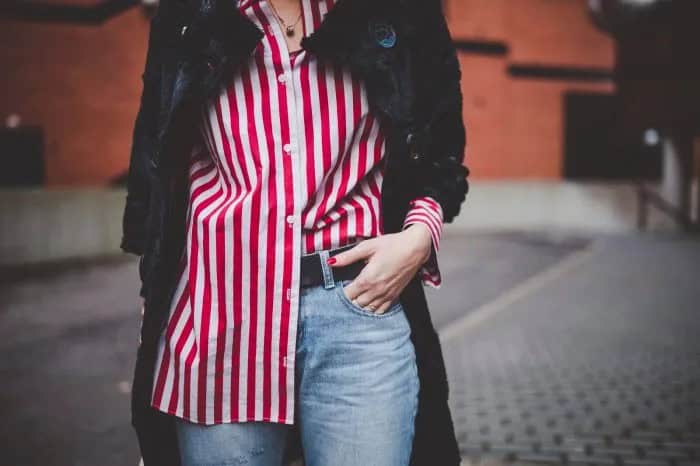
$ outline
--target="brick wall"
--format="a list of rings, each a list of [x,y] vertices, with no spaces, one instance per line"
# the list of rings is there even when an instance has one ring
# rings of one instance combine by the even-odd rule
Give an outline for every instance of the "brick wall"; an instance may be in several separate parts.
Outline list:
[[[508,74],[507,67],[512,64],[534,64],[538,65],[612,69],[614,62],[614,45],[609,38],[596,30],[588,18],[584,0],[446,0],[446,10],[454,39],[500,41],[510,48],[505,56],[483,56],[462,53],[461,62],[463,72],[464,114],[468,132],[467,162],[476,178],[536,178],[555,179],[560,177],[564,150],[563,132],[564,122],[563,93],[571,90],[609,93],[615,91],[612,84],[520,78],[514,79]]]
[[[613,43],[595,29],[587,18],[584,0],[446,0],[446,10],[454,39],[501,41],[508,45],[510,51],[504,56],[488,56],[466,53],[460,55],[464,78],[465,118],[468,129],[467,160],[475,178],[559,178],[563,154],[563,92],[569,90],[614,91],[612,84],[511,78],[507,70],[509,64],[529,64],[612,68],[614,59]],[[24,123],[44,126],[46,138],[47,183],[51,186],[99,185],[126,171],[134,120],[138,106],[148,24],[139,8],[133,8],[99,26],[61,25],[0,20],[0,57],[7,72],[0,73],[0,115],[4,118],[10,113],[20,113]]]
[[[0,57],[4,70],[0,75],[0,114],[3,123],[9,113],[18,113],[26,124],[43,126],[45,135],[45,151],[48,186],[80,186],[101,185],[125,170],[128,163],[131,135],[141,89],[141,74],[145,60],[145,45],[147,38],[147,20],[138,8],[133,8],[98,26],[40,23],[0,20]]]

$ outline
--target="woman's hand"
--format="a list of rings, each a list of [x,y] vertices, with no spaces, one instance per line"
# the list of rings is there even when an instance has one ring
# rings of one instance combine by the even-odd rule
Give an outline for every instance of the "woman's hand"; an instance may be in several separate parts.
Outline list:
[[[367,264],[349,285],[344,288],[347,297],[361,307],[365,307],[379,314],[383,314],[430,256],[432,244],[430,232],[427,226],[421,223],[416,223],[401,231],[363,240],[351,249],[335,255],[328,260],[332,267],[344,266],[363,259]]]

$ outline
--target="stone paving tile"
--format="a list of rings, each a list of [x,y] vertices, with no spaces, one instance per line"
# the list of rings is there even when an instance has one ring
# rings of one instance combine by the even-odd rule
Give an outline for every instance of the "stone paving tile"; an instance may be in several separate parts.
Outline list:
[[[588,260],[480,324],[443,343],[450,381],[450,396],[460,440],[470,444],[470,454],[479,456],[474,447],[489,442],[512,447],[498,450],[501,458],[510,451],[520,461],[551,464],[675,465],[694,461],[700,466],[700,345],[699,288],[696,283],[700,274],[700,243],[695,240],[673,240],[653,237],[635,240],[603,239],[597,241]],[[516,445],[535,445],[531,457]],[[488,451],[482,450],[481,457],[490,458]]]
[[[546,237],[540,234],[529,234],[509,232],[497,232],[485,234],[469,234],[455,233],[446,228],[441,243],[438,259],[443,277],[443,284],[438,291],[426,286],[426,295],[431,305],[433,321],[438,328],[460,317],[471,310],[499,295],[529,277],[556,263],[571,253],[584,247],[590,240],[570,235],[560,235],[552,234]],[[464,281],[467,276],[470,282]]]
[[[586,465],[615,465],[619,462],[615,458],[606,456],[596,455],[589,455],[571,454],[567,455],[567,459],[566,464],[569,465],[581,466]]]
[[[130,424],[129,394],[138,337],[140,315],[136,260],[118,260],[73,264],[63,269],[57,265],[39,269],[0,287],[2,302],[0,314],[0,410],[3,420],[0,431],[0,464],[11,466],[137,466],[139,457],[133,430]]]

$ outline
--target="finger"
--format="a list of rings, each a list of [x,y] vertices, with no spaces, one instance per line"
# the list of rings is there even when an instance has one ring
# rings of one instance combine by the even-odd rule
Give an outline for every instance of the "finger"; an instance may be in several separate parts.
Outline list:
[[[372,240],[364,240],[348,250],[342,252],[334,255],[328,259],[328,264],[333,267],[344,266],[369,257],[373,251],[368,242]]]
[[[381,294],[369,289],[354,298],[354,302],[361,307],[366,308],[370,305],[374,305],[374,310],[376,310],[379,306],[385,299]]]
[[[365,267],[351,282],[343,287],[345,291],[347,296],[352,300],[357,298],[364,293],[368,291],[375,285],[374,280],[365,277],[367,273],[367,269]]]
[[[392,299],[384,299],[382,302],[378,303],[371,303],[374,305],[377,310],[375,312],[378,314],[382,314],[386,312],[390,307],[393,301]]]

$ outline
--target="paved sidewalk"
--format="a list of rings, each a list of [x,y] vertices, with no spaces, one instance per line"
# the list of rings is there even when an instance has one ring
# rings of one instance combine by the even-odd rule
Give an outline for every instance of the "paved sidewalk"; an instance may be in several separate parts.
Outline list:
[[[700,464],[700,241],[677,237],[580,238],[570,234],[531,235],[512,233],[455,236],[446,230],[439,257],[444,286],[439,290],[426,288],[434,321],[440,333],[448,367],[453,412],[466,465],[587,464],[686,466]],[[4,413],[0,435],[0,464],[31,466],[136,466],[140,460],[129,418],[129,394],[140,319],[136,260],[129,257],[115,260],[27,270],[0,271],[0,412]]]
[[[3,420],[0,426],[0,464],[18,466],[136,466],[139,458],[130,422],[129,394],[140,320],[136,261],[128,256],[123,258],[88,263],[78,262],[62,266],[30,267],[12,279],[0,281],[0,408]]]
[[[594,465],[638,465],[681,466],[700,465],[700,256],[700,244],[697,240],[668,237],[636,237],[632,238],[599,238],[475,309],[460,320],[445,324],[440,330],[448,366],[453,412],[463,453],[470,464],[492,463]],[[464,295],[472,291],[470,275],[459,276]],[[453,248],[448,240],[444,248]]]

